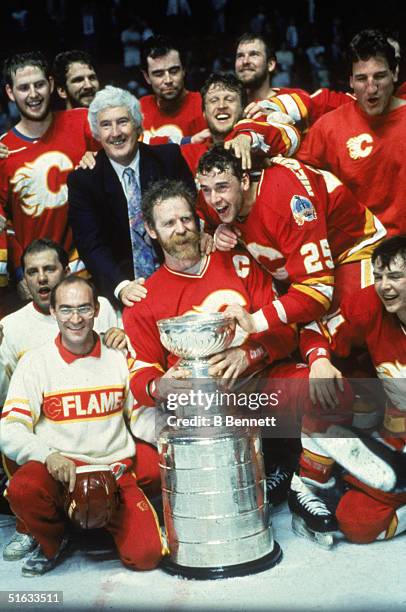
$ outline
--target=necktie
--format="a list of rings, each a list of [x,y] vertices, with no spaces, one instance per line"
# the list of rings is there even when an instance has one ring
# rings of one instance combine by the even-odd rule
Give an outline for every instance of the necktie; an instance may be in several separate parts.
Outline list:
[[[123,173],[126,190],[131,241],[132,246],[133,264],[135,278],[140,277],[148,278],[154,272],[157,263],[157,259],[150,239],[145,229],[142,216],[141,207],[141,192],[135,175],[135,171],[131,168],[126,168]]]

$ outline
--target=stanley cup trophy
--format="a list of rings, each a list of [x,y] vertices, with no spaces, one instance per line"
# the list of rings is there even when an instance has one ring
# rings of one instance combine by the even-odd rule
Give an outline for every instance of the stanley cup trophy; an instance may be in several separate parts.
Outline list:
[[[280,560],[282,554],[279,545],[274,540],[269,518],[269,506],[266,497],[265,477],[260,437],[244,427],[215,426],[215,419],[225,410],[221,403],[208,411],[203,434],[199,428],[186,426],[165,427],[160,434],[158,445],[163,495],[164,514],[170,554],[163,562],[163,568],[170,573],[196,579],[212,579],[251,574],[270,568]],[[191,371],[190,384],[203,390],[203,395],[218,387],[218,383],[208,375],[208,357],[228,348],[233,341],[234,331],[232,324],[222,313],[209,314],[180,316],[158,321],[161,341],[165,348],[182,359],[179,365]],[[176,406],[176,417],[196,417],[197,406]]]

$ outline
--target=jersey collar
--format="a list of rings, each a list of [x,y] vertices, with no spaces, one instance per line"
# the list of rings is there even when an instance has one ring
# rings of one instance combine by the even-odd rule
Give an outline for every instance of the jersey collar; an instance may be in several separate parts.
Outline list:
[[[89,357],[100,358],[101,354],[101,344],[100,337],[93,331],[97,339],[95,344],[93,348],[90,353],[84,354],[75,354],[71,352],[65,347],[63,345],[61,340],[61,336],[60,332],[55,339],[55,343],[59,353],[62,358],[66,363],[70,364],[79,359]]]

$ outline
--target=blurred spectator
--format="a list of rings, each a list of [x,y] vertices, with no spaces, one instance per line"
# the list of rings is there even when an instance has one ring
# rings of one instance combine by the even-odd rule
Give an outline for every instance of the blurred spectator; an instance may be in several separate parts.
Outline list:
[[[295,61],[295,57],[293,52],[289,49],[286,41],[282,41],[280,48],[276,52],[276,57],[278,66],[281,71],[286,72],[290,74],[292,70]]]
[[[298,47],[299,41],[299,37],[297,28],[294,19],[290,19],[289,24],[286,31],[286,38],[288,46],[292,49],[296,49]]]
[[[319,43],[318,37],[314,37],[311,47],[310,45],[306,50],[306,54],[313,70],[317,70],[318,63],[316,58],[320,54],[325,54],[325,47]]]
[[[123,64],[126,69],[130,69],[139,66],[141,62],[141,44],[151,36],[153,35],[153,32],[145,20],[135,17],[129,23],[127,28],[121,32],[121,40],[123,47]]]
[[[250,31],[251,31],[257,34],[263,34],[265,31],[267,18],[264,5],[260,3],[258,12],[250,21]]]
[[[313,73],[314,79],[314,89],[323,88],[330,88],[330,74],[324,53],[320,53],[316,55]]]
[[[226,33],[225,12],[228,0],[211,0],[212,7],[214,13],[211,26],[211,30],[213,34],[220,33]]]

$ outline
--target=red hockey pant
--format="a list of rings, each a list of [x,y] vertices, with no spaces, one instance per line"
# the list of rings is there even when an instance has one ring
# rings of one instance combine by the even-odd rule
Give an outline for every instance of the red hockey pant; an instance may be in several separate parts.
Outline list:
[[[157,462],[151,466],[150,459],[156,451],[147,445],[137,444],[137,455],[134,460],[133,469],[124,473],[118,480],[121,502],[119,510],[112,521],[106,528],[113,536],[122,562],[131,569],[148,570],[156,567],[162,557],[162,545],[159,526],[155,512],[139,485],[144,482],[149,485],[151,490],[160,490],[160,483],[156,482]],[[64,511],[65,487],[49,474],[45,465],[35,461],[29,461],[18,469],[11,479],[7,493],[10,506],[27,532],[36,538],[46,556],[51,559],[58,551],[67,526],[67,519]]]
[[[340,529],[349,540],[360,544],[373,542],[380,534],[385,533],[385,538],[393,537],[397,525],[396,514],[396,509],[406,504],[406,493],[387,493],[371,488],[360,482],[353,476],[345,477],[354,487],[343,495],[336,510],[336,515]]]

